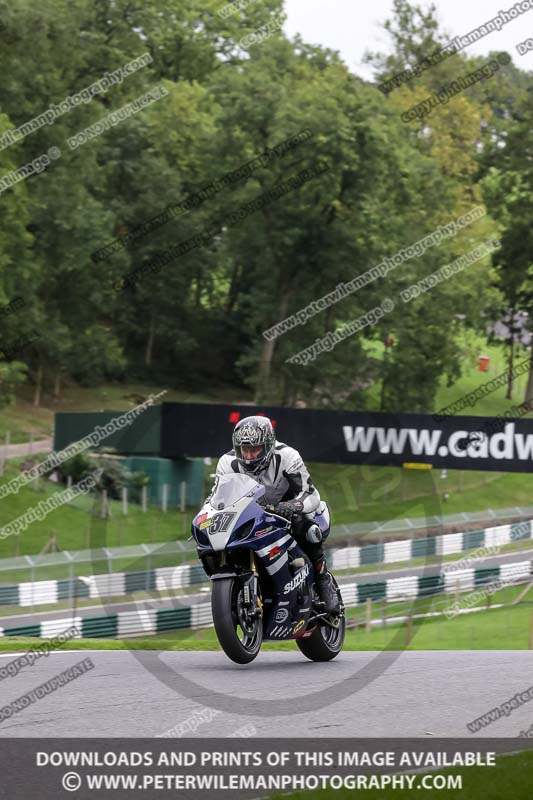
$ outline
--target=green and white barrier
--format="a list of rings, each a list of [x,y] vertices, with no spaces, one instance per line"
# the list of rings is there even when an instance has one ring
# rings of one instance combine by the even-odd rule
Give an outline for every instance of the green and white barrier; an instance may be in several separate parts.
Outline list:
[[[57,603],[61,601],[71,601],[74,596],[78,599],[94,599],[123,596],[141,591],[150,592],[156,591],[165,592],[189,587],[205,582],[207,578],[201,564],[159,568],[126,573],[108,573],[93,575],[82,581],[80,578],[29,582],[6,586],[0,586],[0,605],[13,605],[21,607],[31,607],[37,605]]]
[[[211,603],[207,602],[188,606],[181,606],[171,609],[148,609],[138,608],[131,611],[91,617],[71,617],[62,620],[44,621],[36,624],[4,629],[0,628],[0,636],[22,636],[51,638],[74,626],[80,631],[78,638],[123,638],[151,635],[184,629],[193,630],[212,626]],[[359,582],[340,585],[345,607],[354,607],[365,603],[370,598],[375,601],[395,602],[477,589],[488,584],[522,582],[529,580],[533,574],[531,561],[522,561],[491,568],[455,570],[431,576],[408,576],[373,582]]]

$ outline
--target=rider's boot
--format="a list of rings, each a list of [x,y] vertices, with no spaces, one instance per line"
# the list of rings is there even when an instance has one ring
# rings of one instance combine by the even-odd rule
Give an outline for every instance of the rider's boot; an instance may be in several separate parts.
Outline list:
[[[320,600],[325,604],[325,610],[329,613],[334,613],[339,611],[339,602],[337,592],[330,573],[327,569],[325,558],[321,557],[319,560],[315,561],[316,585]]]
[[[302,524],[303,519],[298,526],[293,519],[293,530],[300,544],[315,566],[315,583],[320,599],[324,604],[327,613],[334,613],[340,611],[340,605],[336,589],[327,567],[324,550],[324,541],[329,531],[322,535],[317,525]]]

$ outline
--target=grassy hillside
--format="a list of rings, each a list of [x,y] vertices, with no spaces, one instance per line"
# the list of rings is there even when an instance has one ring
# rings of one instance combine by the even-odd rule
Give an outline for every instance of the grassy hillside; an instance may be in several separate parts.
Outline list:
[[[531,475],[525,474],[448,470],[445,479],[439,469],[426,471],[387,467],[312,464],[310,467],[314,481],[323,497],[331,506],[334,524],[402,519],[409,517],[425,517],[437,515],[528,505],[533,505]]]
[[[24,387],[13,405],[3,409],[0,418],[0,444],[4,443],[6,431],[11,433],[11,443],[27,442],[32,431],[36,438],[51,435],[53,430],[54,414],[58,412],[73,412],[115,410],[127,410],[139,404],[139,397],[145,398],[166,388],[149,386],[141,384],[106,384],[92,388],[69,385],[62,389],[60,399],[55,399],[46,393],[40,407],[33,407],[31,387]],[[169,390],[164,399],[169,402],[250,402],[250,398],[242,394],[236,397],[234,392],[231,388],[220,387],[211,394],[192,393]]]
[[[111,518],[105,521],[96,519],[93,515],[95,504],[92,496],[80,496],[70,504],[57,507],[41,521],[37,520],[18,536],[12,536],[0,540],[0,558],[40,552],[52,533],[56,535],[59,547],[66,550],[75,550],[98,547],[116,547],[121,545],[171,541],[189,536],[192,510],[182,514],[176,508],[164,513],[159,509],[151,506],[145,514],[139,505],[130,504],[128,516],[123,515],[121,503],[117,501],[110,501]],[[52,494],[64,490],[49,482],[41,480],[37,487],[35,483],[22,488],[18,493],[9,495],[0,501],[1,524],[14,520]],[[9,462],[1,483],[17,476],[22,459],[15,459]]]
[[[445,377],[442,380],[436,398],[434,412],[450,404],[459,398],[505,372],[507,367],[507,353],[503,346],[498,344],[487,345],[482,337],[471,332],[465,332],[461,344],[462,353],[461,376],[453,385],[447,386]],[[502,386],[476,403],[472,408],[466,409],[461,413],[476,416],[492,416],[501,414],[512,406],[518,404],[524,400],[527,377],[527,373],[517,377],[514,382],[513,400],[505,399],[506,385]],[[369,408],[379,409],[381,386],[377,383],[368,389]],[[382,361],[385,348],[381,342],[373,342],[367,346],[374,357]],[[529,358],[529,350],[519,346],[515,353],[515,365]],[[480,372],[478,359],[480,355],[490,356],[490,363],[488,372]]]

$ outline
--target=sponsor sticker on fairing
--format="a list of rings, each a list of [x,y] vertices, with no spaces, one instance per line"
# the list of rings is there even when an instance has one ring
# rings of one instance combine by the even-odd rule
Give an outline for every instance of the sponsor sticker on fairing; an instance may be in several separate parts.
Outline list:
[[[271,525],[267,527],[259,530],[255,532],[254,536],[264,535],[265,534],[270,532],[275,529]]]
[[[277,626],[273,628],[271,632],[270,637],[274,638],[278,638],[280,637],[289,635],[291,632],[291,625],[286,625],[284,626]]]
[[[284,586],[284,595],[290,592],[294,589],[303,584],[305,580],[309,573],[309,566],[307,563],[295,576],[293,579]]]

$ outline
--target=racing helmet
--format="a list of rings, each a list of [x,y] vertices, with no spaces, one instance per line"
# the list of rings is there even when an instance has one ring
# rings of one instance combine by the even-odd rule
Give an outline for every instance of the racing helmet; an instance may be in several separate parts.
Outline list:
[[[276,440],[272,424],[268,418],[260,416],[249,416],[239,421],[233,430],[232,441],[236,458],[246,471],[254,474],[267,467],[274,449]],[[244,459],[242,446],[261,447],[261,452],[253,459]]]

